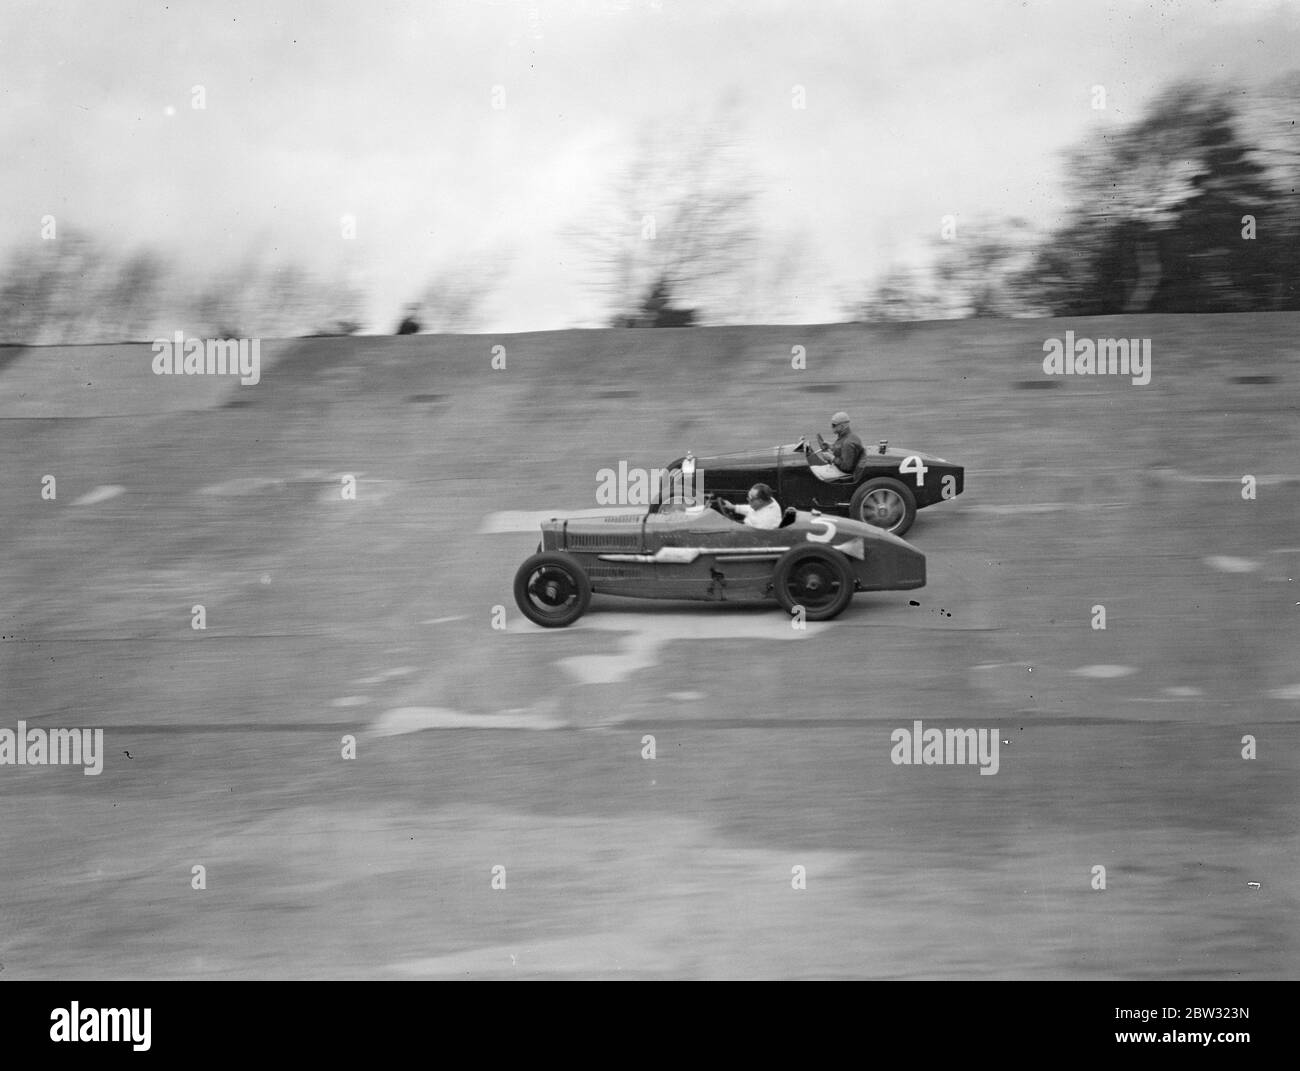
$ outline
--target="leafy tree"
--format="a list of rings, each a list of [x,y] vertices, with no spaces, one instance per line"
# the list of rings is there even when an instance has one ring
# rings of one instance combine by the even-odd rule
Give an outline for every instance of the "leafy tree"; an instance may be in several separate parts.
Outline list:
[[[1119,312],[1200,312],[1269,307],[1278,284],[1280,235],[1270,236],[1267,246],[1243,239],[1243,217],[1266,215],[1278,205],[1279,193],[1238,133],[1232,100],[1224,90],[1193,85],[1172,86],[1156,100],[1144,118],[1099,142],[1089,141],[1070,153],[1068,190],[1075,207],[1064,225],[1046,240],[1022,280],[1034,280],[1043,301],[1056,314],[1097,314]]]
[[[1236,99],[1240,127],[1255,149],[1253,156],[1264,168],[1268,181],[1277,192],[1277,198],[1266,213],[1256,219],[1256,244],[1247,243],[1248,250],[1274,271],[1275,280],[1270,308],[1300,310],[1300,71],[1291,71],[1270,80],[1251,93]]]

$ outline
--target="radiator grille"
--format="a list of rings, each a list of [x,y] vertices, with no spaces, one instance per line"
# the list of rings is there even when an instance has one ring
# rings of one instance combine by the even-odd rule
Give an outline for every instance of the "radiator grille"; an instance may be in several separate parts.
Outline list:
[[[635,551],[639,548],[640,538],[639,534],[589,533],[580,533],[568,532],[567,537],[567,546],[574,549],[595,550]]]

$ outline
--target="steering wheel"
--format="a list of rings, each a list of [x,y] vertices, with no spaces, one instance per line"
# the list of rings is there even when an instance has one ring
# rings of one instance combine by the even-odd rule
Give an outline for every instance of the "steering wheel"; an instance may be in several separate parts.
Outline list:
[[[710,494],[706,496],[706,507],[714,509],[723,516],[731,519],[732,515],[728,510],[729,502],[720,496]]]

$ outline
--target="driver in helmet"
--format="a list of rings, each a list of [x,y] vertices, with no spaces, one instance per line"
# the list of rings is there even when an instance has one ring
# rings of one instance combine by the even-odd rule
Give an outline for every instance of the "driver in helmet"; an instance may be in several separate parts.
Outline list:
[[[807,449],[807,455],[811,473],[824,482],[839,480],[851,475],[864,452],[862,441],[851,429],[849,415],[843,411],[838,411],[831,418],[831,426],[836,435],[835,443],[828,444],[818,435],[820,450]],[[813,465],[814,459],[823,463]]]

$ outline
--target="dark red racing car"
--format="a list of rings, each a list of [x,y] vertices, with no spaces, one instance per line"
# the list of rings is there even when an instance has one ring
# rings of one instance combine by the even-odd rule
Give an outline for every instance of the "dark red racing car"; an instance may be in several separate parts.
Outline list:
[[[682,503],[666,504],[647,512],[578,519],[555,518],[543,523],[540,550],[521,565],[514,579],[514,595],[519,608],[530,620],[545,627],[566,627],[586,611],[593,593],[639,598],[719,601],[775,599],[787,612],[815,621],[831,619],[843,611],[855,592],[914,589],[925,585],[925,557],[920,551],[880,528],[856,521],[786,508],[780,528],[758,529],[724,516],[711,500],[708,506],[690,507]]]

